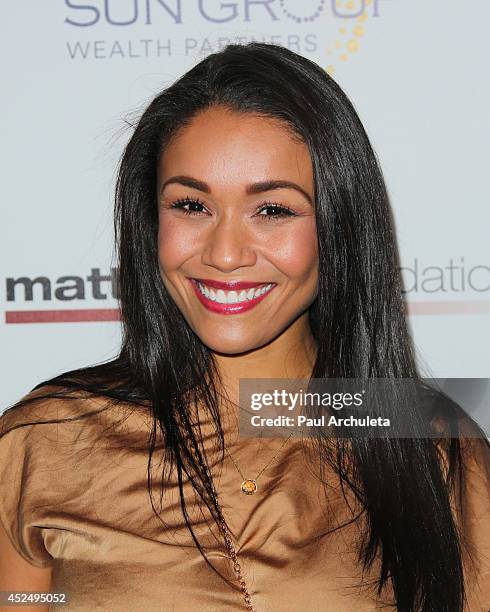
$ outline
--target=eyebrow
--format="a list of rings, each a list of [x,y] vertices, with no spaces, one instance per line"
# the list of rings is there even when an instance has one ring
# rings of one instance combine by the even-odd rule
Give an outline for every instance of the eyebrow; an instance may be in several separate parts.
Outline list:
[[[247,186],[246,191],[248,195],[256,194],[271,190],[288,188],[289,189],[293,189],[301,193],[311,205],[313,204],[310,196],[302,187],[295,183],[287,180],[267,180],[265,181],[256,182]],[[189,176],[183,175],[179,175],[168,178],[162,185],[161,192],[162,193],[166,186],[170,184],[177,183],[203,192],[207,194],[211,193],[210,187],[204,182]]]

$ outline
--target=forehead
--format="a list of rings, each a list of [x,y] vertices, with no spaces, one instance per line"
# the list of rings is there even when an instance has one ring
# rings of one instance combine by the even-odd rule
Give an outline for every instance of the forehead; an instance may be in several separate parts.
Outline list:
[[[159,162],[159,179],[176,174],[193,173],[196,177],[204,180],[220,182],[242,178],[245,182],[263,179],[267,177],[294,179],[306,186],[311,185],[313,178],[309,148],[294,135],[288,125],[274,118],[248,113],[238,113],[222,107],[213,107],[198,114],[183,128],[178,131],[164,150]]]

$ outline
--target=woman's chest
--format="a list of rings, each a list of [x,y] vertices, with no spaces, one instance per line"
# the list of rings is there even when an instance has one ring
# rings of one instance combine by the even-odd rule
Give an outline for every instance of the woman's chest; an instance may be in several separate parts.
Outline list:
[[[228,584],[211,569],[197,548],[183,516],[181,494],[177,482],[168,483],[160,506],[157,482],[153,492],[153,509],[148,493],[145,463],[134,457],[111,472],[101,471],[99,478],[85,481],[84,488],[67,496],[65,502],[47,509],[38,526],[42,529],[46,548],[54,560],[53,590],[67,592],[69,599],[67,610],[199,610],[206,611],[247,609],[239,585]],[[257,612],[295,610],[367,611],[377,609],[375,601],[361,585],[352,528],[338,530],[338,500],[326,499],[324,486],[290,461],[288,470],[283,465],[267,474],[254,496],[245,496],[240,490],[241,478],[231,466],[223,467],[217,482],[221,506],[232,536],[247,587]],[[183,491],[189,521],[211,564],[224,576],[231,580],[236,578],[222,535],[189,484],[185,481]]]
[[[238,583],[228,584],[210,569],[195,547],[183,547],[137,537],[130,534],[104,533],[104,529],[92,529],[88,538],[69,530],[60,535],[51,534],[50,548],[56,555],[53,570],[53,591],[67,593],[69,601],[66,609],[70,611],[108,610],[174,610],[178,611],[199,610],[206,612],[221,610],[246,610],[244,599]],[[273,540],[258,548],[240,548],[238,555],[244,578],[256,611],[283,612],[287,610],[330,610],[334,612],[366,611],[378,609],[376,602],[358,585],[359,575],[349,558],[341,557],[326,562],[320,546],[308,546],[294,549]],[[231,563],[220,546],[206,551],[208,559],[226,578],[234,579]]]

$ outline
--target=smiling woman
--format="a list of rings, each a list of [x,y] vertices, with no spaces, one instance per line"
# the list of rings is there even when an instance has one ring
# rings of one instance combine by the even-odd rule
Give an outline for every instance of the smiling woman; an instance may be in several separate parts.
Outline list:
[[[219,353],[236,354],[258,348],[275,337],[273,351],[284,350],[277,345],[293,342],[299,346],[313,344],[308,321],[308,309],[316,297],[318,281],[318,259],[315,217],[313,171],[308,147],[279,121],[251,113],[243,115],[222,106],[214,106],[199,113],[165,148],[158,166],[159,220],[158,250],[161,276],[165,286],[192,329],[211,350]],[[280,335],[294,322],[294,334]],[[225,320],[215,314],[238,315]]]
[[[134,128],[119,166],[115,211],[123,335],[120,356],[109,362],[68,372],[41,383],[0,418],[0,591],[49,590],[66,593],[69,610],[301,610],[364,611],[389,608],[404,612],[480,612],[490,608],[490,447],[484,433],[459,407],[433,416],[435,438],[417,436],[418,407],[395,405],[393,415],[402,418],[411,436],[382,438],[258,439],[239,437],[240,379],[419,378],[405,316],[395,234],[383,176],[363,127],[350,101],[332,78],[316,64],[278,45],[233,45],[211,55],[154,98]]]

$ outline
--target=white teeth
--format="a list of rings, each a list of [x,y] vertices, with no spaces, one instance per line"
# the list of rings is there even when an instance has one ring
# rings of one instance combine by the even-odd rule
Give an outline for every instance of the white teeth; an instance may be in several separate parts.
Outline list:
[[[269,283],[267,286],[256,289],[251,287],[248,291],[243,290],[239,293],[234,290],[226,292],[224,290],[220,289],[216,291],[199,282],[198,281],[197,285],[201,292],[209,299],[218,303],[227,304],[233,304],[247,301],[258,297],[269,291],[273,285]]]
[[[219,303],[227,303],[226,295],[224,291],[220,289],[216,292],[216,301]]]
[[[270,284],[266,286],[258,289],[257,291],[256,289],[254,296],[255,298],[260,296],[267,292],[270,289],[272,285]]]
[[[227,296],[227,302],[230,303],[236,303],[238,300],[238,295],[237,291],[230,291]]]

